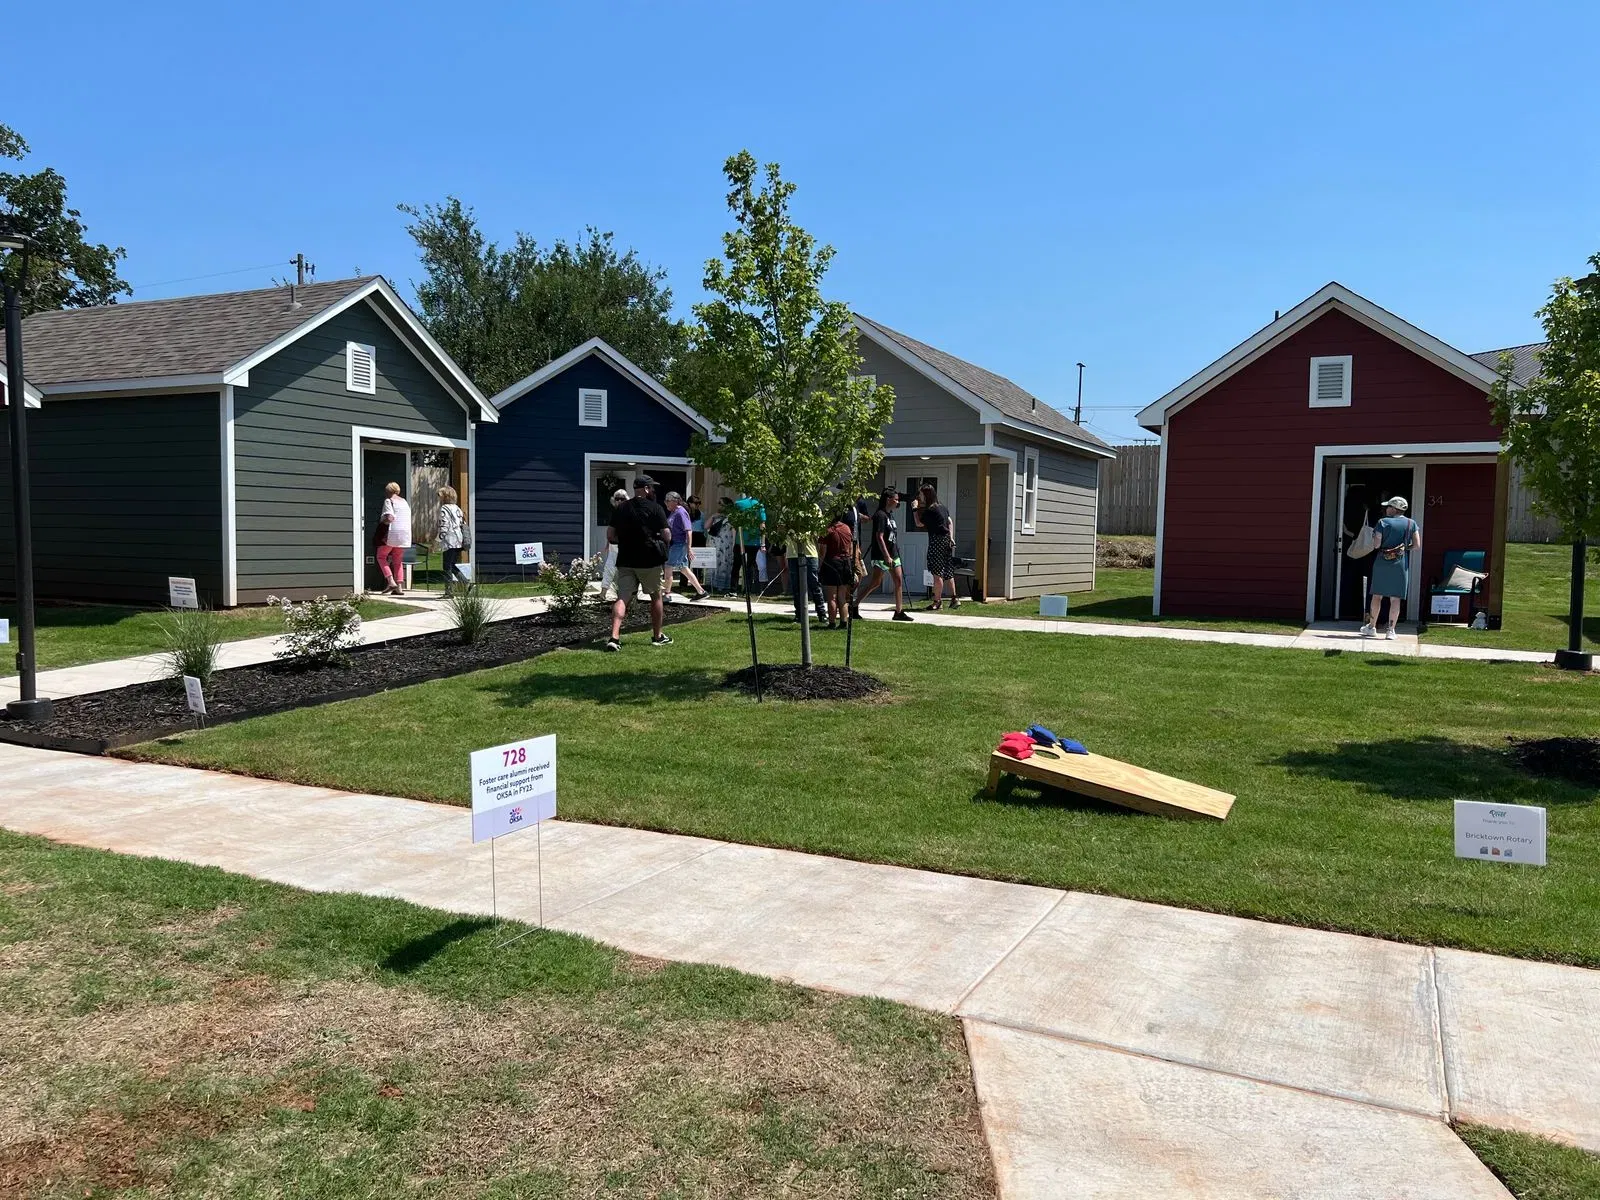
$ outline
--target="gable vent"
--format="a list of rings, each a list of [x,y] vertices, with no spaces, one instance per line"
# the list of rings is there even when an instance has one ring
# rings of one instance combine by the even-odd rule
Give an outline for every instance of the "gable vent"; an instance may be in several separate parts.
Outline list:
[[[347,390],[374,395],[376,389],[375,348],[369,345],[350,342],[347,345]]]
[[[604,427],[607,423],[607,392],[603,389],[579,389],[579,426],[591,426]]]
[[[1310,361],[1310,393],[1309,402],[1311,407],[1343,407],[1351,405],[1351,379],[1352,355],[1313,357]]]

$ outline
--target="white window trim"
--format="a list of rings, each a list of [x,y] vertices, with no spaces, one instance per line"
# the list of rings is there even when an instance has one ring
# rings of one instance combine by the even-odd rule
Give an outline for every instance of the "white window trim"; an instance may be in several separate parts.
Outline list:
[[[585,388],[579,387],[578,392],[578,424],[583,427],[591,427],[602,428],[607,427],[609,414],[607,389]],[[601,409],[601,417],[598,422],[586,420],[584,409],[586,397],[598,395],[600,399]]]
[[[1310,358],[1309,375],[1309,407],[1316,408],[1351,407],[1353,366],[1353,355],[1332,355],[1330,356],[1314,356]],[[1319,366],[1326,363],[1339,363],[1343,365],[1343,389],[1341,397],[1336,400],[1319,400],[1317,395]]]
[[[376,394],[376,357],[375,346],[349,341],[346,346],[346,391],[364,394]],[[358,353],[366,353],[371,364],[370,387],[357,387],[354,376],[354,361]]]
[[[1039,479],[1038,462],[1038,452],[1036,448],[1029,446],[1025,448],[1023,468],[1021,473],[1022,505],[1020,517],[1021,532],[1027,536],[1036,533],[1037,519],[1037,503]],[[1031,476],[1032,486],[1030,493],[1029,480]]]

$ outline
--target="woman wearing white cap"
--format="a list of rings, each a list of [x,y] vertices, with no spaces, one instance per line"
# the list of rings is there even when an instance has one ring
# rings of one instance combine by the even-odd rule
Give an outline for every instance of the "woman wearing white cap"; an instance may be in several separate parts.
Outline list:
[[[1404,497],[1395,496],[1385,501],[1385,516],[1378,521],[1375,530],[1379,543],[1372,557],[1370,619],[1360,630],[1363,637],[1375,636],[1384,599],[1389,598],[1388,622],[1385,638],[1394,640],[1401,604],[1409,592],[1409,570],[1412,554],[1421,550],[1420,529],[1407,515],[1408,503]]]

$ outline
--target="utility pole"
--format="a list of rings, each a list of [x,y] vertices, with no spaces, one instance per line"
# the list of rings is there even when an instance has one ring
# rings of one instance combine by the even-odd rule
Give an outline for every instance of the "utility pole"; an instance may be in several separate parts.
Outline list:
[[[307,261],[304,253],[298,253],[288,264],[296,268],[296,282],[298,287],[306,284],[308,275],[314,278],[315,270],[315,265]]]
[[[1082,398],[1084,363],[1077,361],[1078,379],[1077,401],[1074,414],[1074,423],[1081,425],[1082,421]]]

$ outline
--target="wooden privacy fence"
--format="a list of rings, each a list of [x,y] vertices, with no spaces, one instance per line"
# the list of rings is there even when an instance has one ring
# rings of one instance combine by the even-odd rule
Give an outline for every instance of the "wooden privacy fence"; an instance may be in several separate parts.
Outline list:
[[[414,456],[412,471],[412,491],[411,498],[413,542],[417,544],[430,544],[435,540],[438,527],[439,502],[437,493],[439,488],[452,485],[450,466],[432,465],[425,461],[418,462]]]
[[[1154,535],[1156,525],[1156,509],[1159,486],[1159,445],[1117,446],[1118,460],[1101,466],[1098,533],[1105,535]],[[1533,511],[1533,493],[1525,486],[1522,470],[1513,463],[1508,502],[1507,540],[1513,542],[1553,542],[1561,540],[1556,521]]]
[[[1156,527],[1156,510],[1159,479],[1160,447],[1156,445],[1131,445],[1116,447],[1118,458],[1101,466],[1097,533],[1111,535],[1154,535]]]

